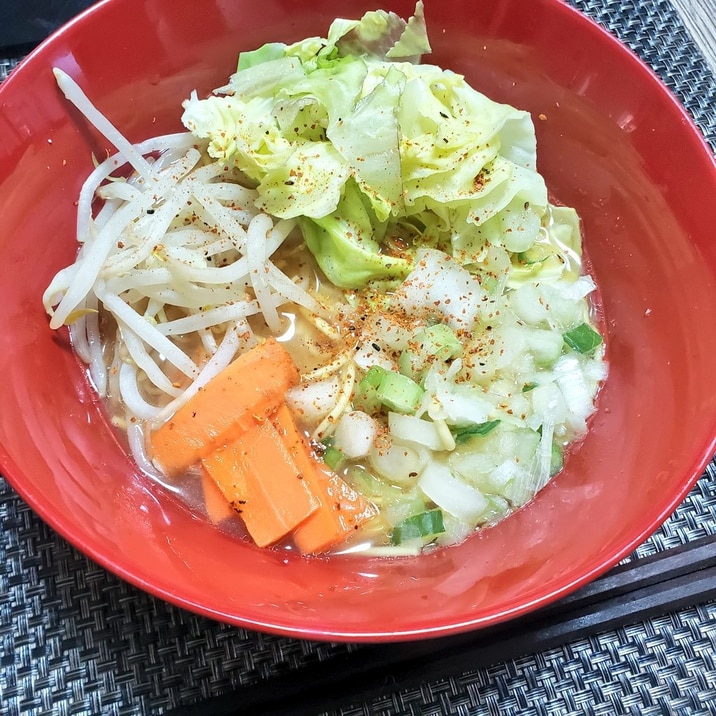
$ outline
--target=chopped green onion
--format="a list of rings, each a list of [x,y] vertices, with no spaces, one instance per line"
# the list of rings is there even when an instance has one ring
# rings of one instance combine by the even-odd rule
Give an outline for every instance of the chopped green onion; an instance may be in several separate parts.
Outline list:
[[[335,447],[331,438],[327,438],[321,442],[325,448],[322,457],[323,461],[331,470],[335,470],[343,460],[343,454],[339,449]]]
[[[453,430],[453,434],[456,444],[462,444],[469,441],[474,437],[480,437],[485,436],[491,432],[501,421],[498,419],[477,424],[473,424],[466,426],[457,428]]]
[[[424,392],[422,388],[410,378],[397,372],[387,370],[378,366],[372,366],[358,384],[353,403],[355,409],[370,413],[374,413],[381,409],[382,404],[396,412],[410,414],[416,412],[420,405]]]
[[[510,510],[510,505],[507,499],[500,495],[490,494],[484,494],[488,501],[488,505],[480,518],[480,523],[494,523],[505,517]]]
[[[546,243],[539,242],[541,243],[536,243],[527,250],[517,253],[517,258],[520,263],[524,265],[531,265],[544,262],[551,257],[554,253]]]
[[[550,477],[553,477],[563,469],[564,463],[564,459],[562,447],[553,441],[551,454]]]
[[[501,284],[498,278],[489,271],[486,271],[480,275],[480,283],[485,292],[489,294],[497,294],[501,289]]]
[[[578,326],[566,332],[563,337],[565,342],[575,351],[582,354],[588,354],[602,343],[602,337],[586,323],[583,323]]]
[[[436,536],[445,532],[442,509],[436,508],[408,517],[395,526],[391,534],[391,541],[393,545],[398,545],[407,541],[418,539],[424,539]]]
[[[424,393],[423,389],[411,379],[399,373],[386,370],[376,392],[376,396],[381,403],[390,409],[399,413],[414,414],[420,406]]]
[[[398,363],[401,373],[417,381],[421,381],[427,369],[431,363],[436,361],[445,362],[460,355],[463,349],[460,342],[450,327],[444,324],[434,324],[418,331],[411,339],[408,347],[401,353]]]
[[[404,498],[403,490],[395,485],[389,484],[372,473],[362,466],[356,465],[349,465],[344,476],[349,485],[368,498],[377,505],[382,507],[386,505],[399,501]]]
[[[367,371],[365,375],[358,384],[353,402],[355,409],[363,411],[370,414],[378,411],[381,406],[381,402],[378,397],[377,392],[383,378],[388,371],[379,366],[373,366]]]

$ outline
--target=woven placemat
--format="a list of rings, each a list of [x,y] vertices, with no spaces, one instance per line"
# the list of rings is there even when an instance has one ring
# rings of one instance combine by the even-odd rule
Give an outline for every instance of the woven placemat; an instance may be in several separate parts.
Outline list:
[[[0,60],[0,82],[7,78],[9,74],[15,67],[19,63],[19,58],[5,58]]]
[[[261,680],[360,648],[354,645],[316,643],[267,635],[209,621],[149,596],[105,571],[72,548],[29,509],[4,480],[0,484],[0,714],[49,716],[103,714],[129,716],[153,714]],[[716,605],[708,603],[487,668],[471,670],[467,663],[463,673],[342,709],[339,716],[389,715],[498,714],[542,715],[685,714],[698,716],[716,713]],[[716,84],[669,0],[641,3],[637,0],[573,0],[573,4],[621,38],[655,70],[687,108],[713,148],[716,144]],[[716,465],[714,461],[674,515],[629,559],[636,559],[716,533]],[[0,81],[18,60],[0,60]]]

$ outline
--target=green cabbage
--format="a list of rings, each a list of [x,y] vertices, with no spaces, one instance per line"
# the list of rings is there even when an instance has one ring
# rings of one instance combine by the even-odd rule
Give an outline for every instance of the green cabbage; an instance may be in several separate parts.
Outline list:
[[[399,282],[409,273],[414,261],[414,250],[422,246],[443,249],[466,264],[479,264],[487,245],[503,246],[510,251],[525,251],[535,240],[548,205],[546,186],[536,170],[535,132],[529,114],[493,101],[470,87],[462,76],[418,61],[430,49],[421,2],[408,22],[389,12],[369,12],[359,20],[335,20],[324,39],[315,37],[290,45],[272,43],[240,55],[237,72],[212,96],[203,100],[194,95],[184,103],[183,123],[200,138],[207,139],[211,156],[233,163],[258,187],[257,207],[279,218],[298,218],[308,246],[327,277],[338,287],[361,288],[374,280]]]

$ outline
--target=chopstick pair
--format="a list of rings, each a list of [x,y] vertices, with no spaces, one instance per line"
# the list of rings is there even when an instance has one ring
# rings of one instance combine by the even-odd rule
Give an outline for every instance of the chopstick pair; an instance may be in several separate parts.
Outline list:
[[[351,652],[190,705],[184,705],[166,712],[164,716],[238,716],[245,714],[308,716],[357,704],[390,693],[548,649],[623,625],[634,623],[716,599],[716,534],[672,549],[619,566],[571,595],[550,606],[502,625],[455,636],[413,642],[362,646]]]

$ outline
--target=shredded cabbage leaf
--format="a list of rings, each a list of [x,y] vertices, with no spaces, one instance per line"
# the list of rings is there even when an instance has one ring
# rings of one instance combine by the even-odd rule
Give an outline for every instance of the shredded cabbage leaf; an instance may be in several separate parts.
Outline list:
[[[279,218],[298,218],[309,247],[323,271],[335,286],[361,289],[374,280],[404,280],[414,263],[414,256],[403,249],[405,243],[441,248],[475,258],[489,242],[503,241],[505,222],[518,228],[507,249],[526,250],[535,239],[548,204],[546,185],[536,170],[535,133],[529,113],[493,101],[472,88],[461,75],[419,61],[430,49],[421,2],[408,22],[385,11],[368,12],[361,20],[335,20],[325,38],[312,38],[290,45],[272,43],[240,56],[236,73],[212,96],[201,100],[194,94],[184,104],[183,122],[190,131],[207,142],[212,157],[232,163],[257,185],[257,208]]]

